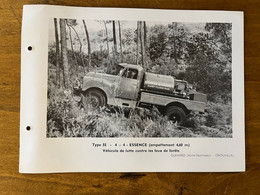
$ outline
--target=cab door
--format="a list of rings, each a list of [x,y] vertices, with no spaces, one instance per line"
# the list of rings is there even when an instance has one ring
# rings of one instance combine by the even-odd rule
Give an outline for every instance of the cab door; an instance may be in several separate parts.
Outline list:
[[[121,77],[118,77],[119,80],[116,87],[116,98],[119,98],[129,100],[136,100],[140,83],[138,75],[138,70],[134,68],[125,68],[120,76]]]

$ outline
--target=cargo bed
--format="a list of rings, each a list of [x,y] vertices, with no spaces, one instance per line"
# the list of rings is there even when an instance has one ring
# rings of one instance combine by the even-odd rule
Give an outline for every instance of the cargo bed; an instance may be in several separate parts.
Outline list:
[[[180,103],[184,105],[187,109],[187,110],[191,110],[200,112],[204,112],[206,104],[207,103],[193,100],[178,98],[180,97],[167,96],[164,94],[157,94],[145,91],[141,91],[140,98],[140,103],[155,105],[163,106],[167,106],[168,104],[175,103]]]

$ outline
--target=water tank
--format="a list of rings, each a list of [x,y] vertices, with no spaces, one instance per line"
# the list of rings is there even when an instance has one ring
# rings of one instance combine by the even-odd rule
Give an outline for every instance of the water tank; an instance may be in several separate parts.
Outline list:
[[[171,76],[157,74],[151,73],[145,73],[144,84],[144,88],[156,91],[174,92],[174,78]]]

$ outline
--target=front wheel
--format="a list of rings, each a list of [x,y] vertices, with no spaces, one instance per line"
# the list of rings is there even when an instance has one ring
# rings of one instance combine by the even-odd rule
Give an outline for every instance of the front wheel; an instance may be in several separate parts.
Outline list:
[[[88,91],[85,95],[84,102],[84,106],[85,108],[89,106],[93,108],[96,108],[106,106],[106,99],[104,95],[101,91],[93,89],[93,90]]]
[[[173,122],[178,124],[179,125],[184,125],[186,121],[186,115],[183,109],[179,107],[175,106],[171,106],[167,108],[166,112],[166,116],[168,116],[169,120],[173,121]]]

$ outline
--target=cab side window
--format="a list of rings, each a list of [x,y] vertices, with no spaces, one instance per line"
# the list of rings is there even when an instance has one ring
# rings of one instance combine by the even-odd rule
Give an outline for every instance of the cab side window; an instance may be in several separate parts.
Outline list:
[[[127,68],[124,72],[122,76],[123,77],[133,79],[137,79],[138,74],[138,70],[137,69]]]

